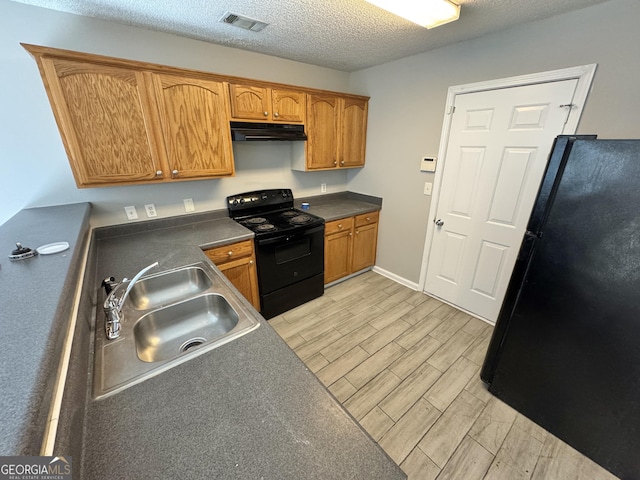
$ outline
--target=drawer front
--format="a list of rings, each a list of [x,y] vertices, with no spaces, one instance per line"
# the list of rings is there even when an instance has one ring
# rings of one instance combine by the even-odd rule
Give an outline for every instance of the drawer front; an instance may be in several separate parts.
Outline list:
[[[341,219],[332,221],[325,224],[325,235],[329,235],[340,232],[352,229],[354,222],[354,217],[348,217]]]
[[[246,257],[253,255],[253,241],[250,240],[245,241],[205,250],[207,257],[212,260],[215,265]]]
[[[369,212],[370,213],[361,214],[355,217],[355,226],[358,227],[369,224],[376,223],[379,217],[379,211]]]

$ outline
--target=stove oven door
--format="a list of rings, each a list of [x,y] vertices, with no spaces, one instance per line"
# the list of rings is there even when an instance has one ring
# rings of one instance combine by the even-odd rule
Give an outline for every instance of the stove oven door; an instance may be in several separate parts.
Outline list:
[[[260,293],[261,313],[265,318],[269,319],[320,296],[324,294],[324,224],[295,233],[262,239],[256,238],[256,258],[258,270],[258,280]]]

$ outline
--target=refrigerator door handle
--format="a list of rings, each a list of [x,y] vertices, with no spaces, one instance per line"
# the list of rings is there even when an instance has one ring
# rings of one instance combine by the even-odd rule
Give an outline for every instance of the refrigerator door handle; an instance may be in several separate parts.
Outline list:
[[[525,236],[532,238],[538,238],[538,239],[542,238],[543,234],[544,233],[539,231],[537,232],[533,232],[528,230],[526,231],[525,232]]]

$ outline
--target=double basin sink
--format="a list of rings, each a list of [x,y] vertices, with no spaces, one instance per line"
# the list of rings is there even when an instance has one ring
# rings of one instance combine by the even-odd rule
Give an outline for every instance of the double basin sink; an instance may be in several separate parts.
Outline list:
[[[243,304],[213,268],[204,262],[143,277],[132,287],[122,306],[120,336],[113,340],[107,340],[104,329],[104,315],[99,307],[96,331],[93,396],[97,399],[113,394],[145,380],[242,336],[259,326],[257,318]],[[119,289],[126,289],[126,282]]]

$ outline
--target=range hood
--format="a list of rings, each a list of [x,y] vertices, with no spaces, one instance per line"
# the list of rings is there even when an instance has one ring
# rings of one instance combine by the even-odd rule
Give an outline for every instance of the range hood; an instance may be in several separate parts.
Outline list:
[[[252,122],[230,122],[232,141],[303,141],[307,139],[304,129],[304,125],[296,124],[250,123]]]

